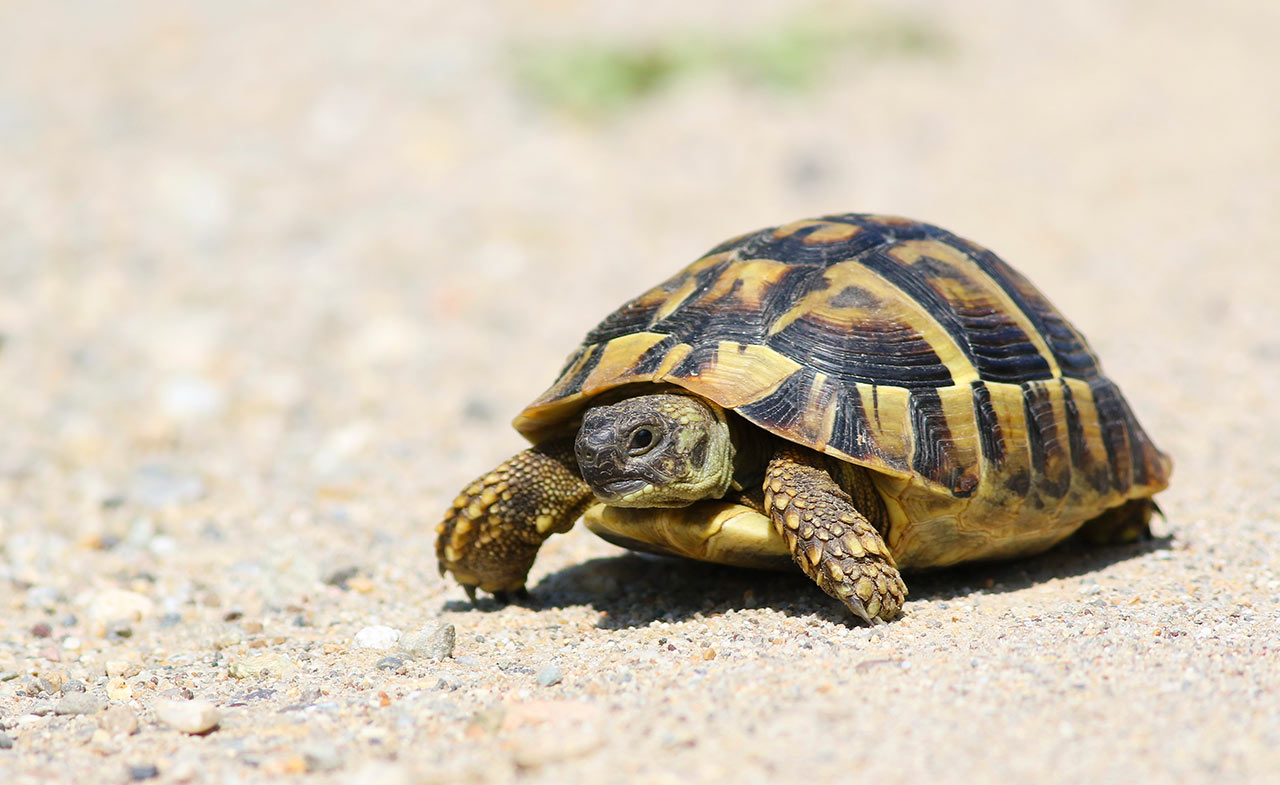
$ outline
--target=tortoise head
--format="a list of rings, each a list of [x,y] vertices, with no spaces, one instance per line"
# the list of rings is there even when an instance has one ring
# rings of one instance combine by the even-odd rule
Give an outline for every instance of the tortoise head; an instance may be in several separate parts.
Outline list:
[[[574,447],[581,474],[598,498],[610,505],[624,507],[681,507],[702,499],[719,498],[729,489],[734,473],[734,449],[725,412],[718,407],[691,395],[661,393],[633,397],[614,404],[594,406],[585,413]]]

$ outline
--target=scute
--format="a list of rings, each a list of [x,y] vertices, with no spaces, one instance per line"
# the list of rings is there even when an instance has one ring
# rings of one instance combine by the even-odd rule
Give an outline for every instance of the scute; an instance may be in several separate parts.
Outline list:
[[[1085,340],[1028,281],[990,251],[937,227],[901,218],[847,213],[754,232],[719,245],[679,273],[624,305],[588,334],[555,383],[516,418],[515,427],[534,443],[574,426],[575,418],[592,397],[626,385],[673,384],[705,397],[779,436],[879,472],[894,517],[905,526],[923,515],[952,516],[956,530],[984,531],[988,539],[1009,534],[982,516],[993,510],[1023,510],[1018,516],[1102,509],[1165,487],[1171,463],[1153,446],[1114,384],[1105,377]]]

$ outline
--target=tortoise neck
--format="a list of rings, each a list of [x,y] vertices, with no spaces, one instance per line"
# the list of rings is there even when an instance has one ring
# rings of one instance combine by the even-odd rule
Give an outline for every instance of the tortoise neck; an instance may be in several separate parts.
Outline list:
[[[768,464],[777,448],[778,438],[731,412],[727,412],[731,438],[734,446],[734,461],[733,486],[739,490],[750,490],[758,488],[763,480]]]

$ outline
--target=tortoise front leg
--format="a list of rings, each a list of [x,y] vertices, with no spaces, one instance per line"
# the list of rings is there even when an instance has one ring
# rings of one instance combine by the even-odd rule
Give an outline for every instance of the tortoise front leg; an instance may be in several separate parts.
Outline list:
[[[571,437],[547,441],[517,454],[469,485],[457,498],[437,528],[436,550],[441,576],[450,571],[473,599],[476,586],[503,599],[508,592],[522,593],[529,570],[543,541],[552,534],[569,531],[593,498],[590,488],[579,475]]]
[[[768,466],[764,482],[765,506],[776,528],[786,541],[794,561],[823,591],[842,602],[870,625],[897,617],[907,592],[892,556],[877,530],[830,474],[822,457],[811,451],[787,445],[779,448]],[[868,487],[854,487],[860,499],[869,500],[874,491],[861,474]]]

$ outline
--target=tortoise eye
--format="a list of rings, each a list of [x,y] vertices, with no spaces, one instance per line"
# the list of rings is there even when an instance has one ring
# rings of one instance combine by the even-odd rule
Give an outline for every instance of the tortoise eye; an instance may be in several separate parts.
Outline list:
[[[629,450],[632,454],[641,454],[650,448],[654,441],[654,434],[650,429],[642,427],[635,430],[630,437]]]

